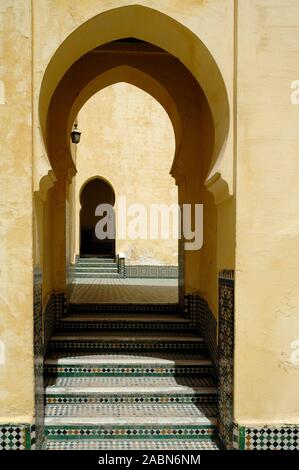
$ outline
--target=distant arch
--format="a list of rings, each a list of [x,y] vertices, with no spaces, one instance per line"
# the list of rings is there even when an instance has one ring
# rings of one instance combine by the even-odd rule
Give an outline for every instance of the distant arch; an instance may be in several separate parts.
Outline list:
[[[114,207],[115,201],[115,192],[111,183],[103,177],[95,176],[88,179],[82,186],[80,192],[80,202],[81,206],[80,213],[80,256],[104,256],[115,257],[115,237],[112,239],[99,240],[96,236],[95,227],[100,218],[95,215],[96,209],[99,204],[108,204]],[[112,223],[115,228],[115,221],[114,210]]]

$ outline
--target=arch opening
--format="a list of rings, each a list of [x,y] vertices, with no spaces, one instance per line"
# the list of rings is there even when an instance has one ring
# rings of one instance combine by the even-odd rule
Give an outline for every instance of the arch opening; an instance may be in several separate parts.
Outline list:
[[[114,258],[115,256],[115,238],[107,238],[102,240],[96,237],[94,228],[99,221],[103,219],[104,215],[100,217],[96,217],[96,209],[99,204],[107,204],[114,207],[115,199],[115,193],[112,185],[103,178],[99,177],[93,177],[87,181],[81,189],[80,194],[80,201],[81,205],[80,214],[80,256],[83,257],[106,256]],[[115,233],[115,220],[114,211],[112,211],[110,215],[114,218],[111,223],[114,227],[114,235]]]
[[[199,85],[198,81],[178,59],[164,50],[150,54],[146,60],[141,60],[139,54],[123,54],[123,49],[115,50],[111,54],[111,48],[118,47],[119,40],[88,52],[74,63],[62,78],[52,97],[47,118],[47,145],[49,157],[58,179],[64,178],[66,174],[73,176],[76,172],[75,162],[76,154],[74,146],[70,145],[69,135],[72,123],[84,102],[97,91],[119,81],[135,84],[158,100],[170,117],[176,138],[175,157],[170,171],[178,186],[179,204],[192,203],[204,196],[203,186],[209,174],[214,155],[217,130],[214,120],[213,113],[203,89]],[[180,297],[183,301],[186,277],[190,279],[186,287],[191,291],[196,288],[199,274],[194,272],[193,263],[199,264],[201,253],[186,253],[179,255],[181,272],[185,264],[185,276],[180,276],[181,282]],[[212,264],[213,273],[217,272],[217,257],[215,253],[217,243],[213,240],[213,244],[206,262]],[[211,232],[217,233],[215,214],[215,208],[210,200]],[[217,279],[213,274],[213,291],[214,305],[217,305]],[[183,248],[183,244],[180,244],[179,253]]]

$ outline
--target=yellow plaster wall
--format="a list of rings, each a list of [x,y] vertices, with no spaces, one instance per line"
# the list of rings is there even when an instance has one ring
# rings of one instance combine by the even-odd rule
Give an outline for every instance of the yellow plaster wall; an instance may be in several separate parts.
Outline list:
[[[242,423],[258,422],[265,423],[276,422],[299,423],[299,402],[298,398],[299,370],[298,365],[291,364],[292,342],[299,339],[299,278],[298,274],[299,258],[299,189],[298,181],[299,167],[299,106],[290,104],[291,81],[299,78],[298,60],[299,56],[299,3],[295,0],[290,0],[286,2],[255,0],[239,2],[238,29],[238,65],[237,86],[238,98],[237,121],[237,185],[236,212],[237,226],[236,263],[236,304],[235,411],[237,420]]]
[[[126,197],[127,205],[139,203],[144,205],[149,215],[150,211],[150,204],[174,204],[178,202],[177,189],[174,179],[169,174],[175,151],[174,132],[169,118],[161,105],[148,94],[132,85],[125,83],[118,83],[102,90],[91,98],[80,111],[78,118],[79,127],[82,132],[81,141],[77,148],[76,203],[76,254],[79,254],[79,212],[81,207],[79,197],[82,187],[86,181],[95,176],[101,176],[112,185],[116,196],[116,208],[119,197]],[[116,237],[116,252],[126,253],[127,264],[157,264],[176,265],[178,246],[177,240],[145,240],[122,240]],[[128,216],[128,223],[133,218]]]
[[[4,355],[1,359],[0,368],[0,422],[31,422],[34,414],[33,333],[33,243],[32,211],[33,207],[32,182],[32,164],[31,93],[31,2],[26,0],[13,1],[5,0],[0,2],[0,50],[1,74],[0,79],[4,84],[5,92],[0,109],[0,257],[0,340],[4,345]]]

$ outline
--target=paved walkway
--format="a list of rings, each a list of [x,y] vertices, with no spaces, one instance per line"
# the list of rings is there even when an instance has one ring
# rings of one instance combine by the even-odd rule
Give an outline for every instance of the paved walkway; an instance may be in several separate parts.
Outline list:
[[[103,278],[101,279],[77,279],[73,285],[71,300],[72,303],[160,303],[178,303],[178,279],[123,279]]]

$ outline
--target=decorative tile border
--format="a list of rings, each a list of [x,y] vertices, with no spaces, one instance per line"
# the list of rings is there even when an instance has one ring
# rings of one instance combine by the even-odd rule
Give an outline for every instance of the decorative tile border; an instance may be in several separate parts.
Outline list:
[[[243,450],[299,450],[299,426],[292,425],[253,427],[246,427],[235,424],[234,427],[234,449]]]
[[[156,265],[157,266],[149,265],[127,265],[125,269],[127,278],[154,278],[173,279],[177,279],[179,270],[178,271],[178,266]]]
[[[28,424],[0,424],[0,450],[26,450],[35,449],[35,427]]]
[[[219,350],[219,435],[222,442],[227,449],[232,449],[234,440],[233,415],[233,389],[234,371],[233,367],[234,353],[234,270],[224,270],[219,273]]]
[[[202,404],[207,403],[216,405],[218,402],[218,393],[212,393],[202,394],[197,392],[186,394],[178,394],[174,393],[170,394],[161,393],[141,394],[130,394],[122,393],[121,395],[111,394],[108,393],[103,395],[86,393],[87,394],[81,393],[77,395],[71,394],[72,395],[64,394],[52,394],[50,392],[46,395],[45,400],[47,405],[64,404],[125,404]]]
[[[89,377],[103,377],[120,376],[118,377],[127,376],[134,377],[138,376],[157,377],[167,377],[171,376],[180,377],[180,376],[195,377],[201,374],[211,374],[213,370],[212,366],[207,365],[197,366],[178,366],[168,367],[162,364],[154,367],[144,366],[118,366],[114,367],[110,366],[104,366],[98,367],[91,364],[81,365],[64,364],[58,365],[46,365],[44,367],[45,374],[49,377],[53,376],[74,377],[80,377],[84,376]]]
[[[212,425],[184,426],[149,426],[145,425],[135,426],[108,426],[103,427],[89,426],[75,426],[67,425],[59,427],[49,425],[47,428],[47,439],[87,439],[98,438],[103,439],[107,438],[112,439],[143,439],[147,438],[152,439],[209,439],[216,435],[216,426]]]

